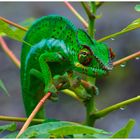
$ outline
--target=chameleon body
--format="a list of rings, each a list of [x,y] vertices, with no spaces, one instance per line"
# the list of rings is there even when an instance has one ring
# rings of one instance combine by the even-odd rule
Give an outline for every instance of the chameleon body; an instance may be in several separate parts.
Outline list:
[[[43,95],[48,92],[55,92],[57,91],[53,83],[52,77],[56,75],[61,75],[68,71],[75,71],[86,74],[86,75],[94,77],[106,74],[110,70],[112,69],[111,57],[111,53],[109,49],[106,44],[96,42],[96,41],[91,39],[87,33],[81,29],[77,29],[69,20],[64,17],[55,15],[49,15],[51,16],[46,16],[39,19],[34,22],[27,32],[25,36],[24,41],[28,42],[29,45],[23,43],[22,47],[21,58],[21,82],[23,99],[27,116],[29,116],[32,111],[35,107]],[[38,118],[44,118],[44,112],[42,108],[35,117]]]

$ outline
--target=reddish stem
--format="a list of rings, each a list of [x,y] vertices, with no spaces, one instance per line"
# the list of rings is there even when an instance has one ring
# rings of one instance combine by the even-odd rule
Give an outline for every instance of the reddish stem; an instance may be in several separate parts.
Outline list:
[[[20,62],[14,54],[8,47],[6,43],[2,37],[0,37],[0,42],[1,46],[4,51],[8,56],[14,63],[19,69],[20,66]]]
[[[117,66],[131,59],[133,59],[140,56],[140,51],[139,51],[135,53],[123,58],[119,60],[114,62],[113,65],[113,66]]]
[[[46,94],[45,95],[40,101],[35,108],[31,114],[28,118],[27,120],[24,124],[17,136],[16,138],[18,138],[27,128],[31,122],[34,117],[43,105],[47,99],[51,96],[51,93],[49,92]]]
[[[18,28],[22,30],[27,31],[27,28],[25,28],[22,26],[13,22],[2,17],[0,17],[0,21],[1,20],[9,24]]]

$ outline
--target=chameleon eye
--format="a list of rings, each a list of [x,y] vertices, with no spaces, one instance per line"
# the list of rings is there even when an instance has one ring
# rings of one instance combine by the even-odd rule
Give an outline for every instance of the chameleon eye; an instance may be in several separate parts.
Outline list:
[[[86,48],[85,48],[83,49],[82,49],[78,55],[79,62],[84,65],[86,66],[89,65],[92,60],[92,55],[91,51]]]
[[[109,48],[110,55],[111,59],[114,59],[116,55],[115,54],[112,49],[113,48]]]

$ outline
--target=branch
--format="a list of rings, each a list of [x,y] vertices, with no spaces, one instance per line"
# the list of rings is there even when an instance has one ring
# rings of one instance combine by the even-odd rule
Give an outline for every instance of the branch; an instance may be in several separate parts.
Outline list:
[[[61,91],[63,92],[63,93],[72,97],[76,99],[80,102],[82,103],[82,99],[81,99],[72,91],[68,89],[65,89]]]
[[[139,51],[135,53],[121,59],[117,61],[113,62],[113,66],[117,66],[127,61],[135,58],[139,56],[140,56],[140,51]]]
[[[90,1],[89,3],[90,5],[91,13],[95,14],[97,9],[96,6],[95,1]]]
[[[14,54],[8,47],[6,43],[2,37],[0,37],[0,43],[3,50],[6,54],[13,62],[19,69],[20,66],[20,62]]]
[[[0,17],[0,21],[1,20],[9,24],[18,28],[22,30],[27,31],[27,28],[25,28],[22,26],[13,22],[2,17]]]
[[[95,36],[94,35],[94,30],[95,18],[96,18],[94,14],[96,13],[96,8],[95,3],[91,3],[91,7],[89,10],[89,8],[85,2],[81,2],[82,5],[88,17],[88,32],[91,37]]]
[[[0,120],[5,121],[10,121],[21,122],[25,122],[28,118],[15,117],[3,116],[1,114],[0,119]],[[36,124],[44,122],[46,120],[40,119],[32,119],[33,124],[34,123],[38,123]]]
[[[85,2],[81,2],[82,5],[84,9],[85,10],[88,17],[90,20],[91,17],[95,19],[95,16],[91,13],[89,8]]]
[[[88,27],[88,23],[86,21],[74,8],[69,2],[65,1],[64,2],[65,4],[70,10],[82,23],[86,28]]]
[[[104,2],[98,2],[98,4],[96,4],[96,8],[97,8],[101,7]]]
[[[140,96],[138,96],[127,100],[114,105],[108,107],[102,110],[92,114],[92,118],[95,119],[95,120],[105,116],[111,112],[121,108],[122,107],[123,107],[132,103],[140,101]]]
[[[140,25],[139,25],[137,26],[136,26],[132,28],[130,28],[126,30],[122,30],[113,34],[106,36],[96,41],[101,42],[102,42],[111,38],[113,38],[128,32],[134,30],[138,28],[140,28]]]
[[[25,123],[18,134],[16,138],[18,138],[27,128],[31,122],[34,117],[40,109],[45,102],[51,95],[51,93],[49,92],[46,94],[45,95],[40,101],[35,108],[29,117],[26,121]]]

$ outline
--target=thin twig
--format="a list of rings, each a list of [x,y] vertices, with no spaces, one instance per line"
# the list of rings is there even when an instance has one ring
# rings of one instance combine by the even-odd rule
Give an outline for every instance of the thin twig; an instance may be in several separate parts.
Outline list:
[[[138,25],[132,28],[126,29],[128,30],[122,30],[118,32],[111,34],[102,38],[96,41],[101,42],[102,42],[111,38],[113,38],[123,34],[129,32],[138,28],[140,28],[140,25]]]
[[[97,8],[101,7],[104,2],[98,2],[100,3],[96,4],[96,8]]]
[[[27,128],[31,122],[34,117],[40,109],[45,102],[51,95],[51,93],[49,92],[46,94],[45,95],[40,101],[35,108],[25,123],[18,134],[16,138],[18,138]]]
[[[64,2],[65,4],[72,12],[83,24],[86,28],[88,27],[88,23],[86,21],[74,8],[69,2],[65,1]]]
[[[113,65],[113,66],[117,66],[121,64],[122,64],[127,61],[135,58],[140,56],[140,51],[139,51],[135,53],[121,59],[114,62]]]
[[[21,122],[25,122],[28,118],[14,117],[9,116],[11,117],[8,116],[4,116],[0,115],[0,120],[3,121],[10,121]],[[46,120],[40,119],[32,119],[33,124],[34,123],[38,123],[36,124],[44,122]]]
[[[108,107],[104,109],[92,114],[93,119],[95,119],[95,120],[105,116],[106,115],[111,112],[121,108],[122,107],[123,107],[132,103],[140,101],[140,96],[138,96],[133,98],[132,98],[122,102],[116,104]]]
[[[18,28],[22,30],[27,31],[27,28],[25,28],[22,26],[13,22],[2,17],[0,17],[0,21],[1,20],[9,24]]]
[[[20,62],[16,56],[14,54],[8,47],[6,43],[2,37],[0,37],[0,43],[3,50],[6,54],[13,62],[19,69],[20,66]]]

